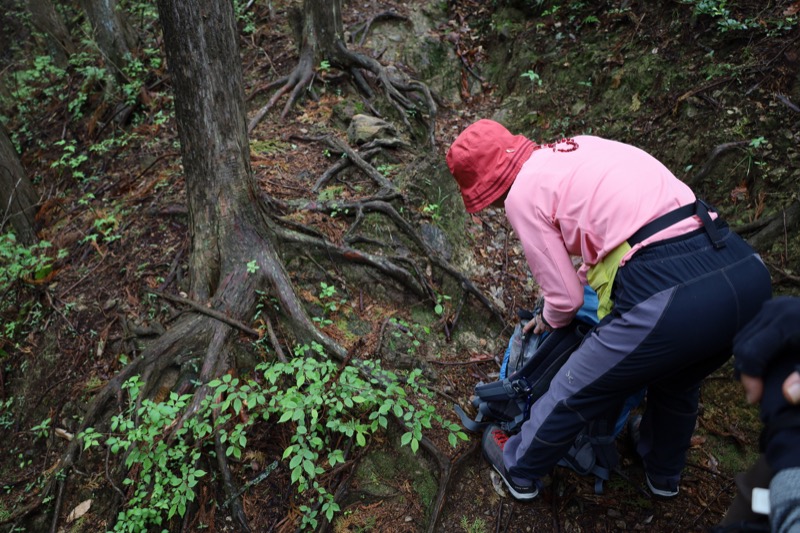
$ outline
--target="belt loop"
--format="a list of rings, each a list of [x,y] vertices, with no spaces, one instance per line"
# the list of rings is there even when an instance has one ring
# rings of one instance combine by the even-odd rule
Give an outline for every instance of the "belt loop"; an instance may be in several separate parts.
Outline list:
[[[726,244],[723,240],[721,233],[712,220],[709,214],[709,208],[706,203],[699,199],[698,199],[695,204],[696,213],[704,225],[705,230],[712,242],[713,246],[717,249],[723,248]]]

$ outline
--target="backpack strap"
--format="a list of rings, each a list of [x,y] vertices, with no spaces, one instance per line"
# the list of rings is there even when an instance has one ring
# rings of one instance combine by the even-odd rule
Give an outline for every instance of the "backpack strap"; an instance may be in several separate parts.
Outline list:
[[[611,472],[615,470],[618,464],[618,458],[612,426],[605,420],[598,420],[593,423],[577,437],[575,442],[558,464],[571,469],[581,475],[595,475],[595,494],[602,494],[604,489],[604,482],[610,479]]]
[[[467,430],[474,433],[482,433],[491,422],[483,421],[483,413],[479,412],[475,419],[471,419],[461,407],[460,405],[454,403],[454,409],[457,415],[459,416],[462,426]]]

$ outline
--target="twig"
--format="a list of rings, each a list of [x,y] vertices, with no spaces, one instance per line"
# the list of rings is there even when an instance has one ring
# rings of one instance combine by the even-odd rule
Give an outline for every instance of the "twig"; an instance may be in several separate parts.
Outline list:
[[[58,530],[58,526],[60,510],[63,502],[63,496],[65,485],[66,485],[68,472],[65,470],[63,479],[59,480],[57,496],[53,512],[53,518],[51,524],[50,533],[56,533]]]
[[[494,362],[495,360],[493,356],[490,356],[485,358],[466,361],[440,361],[434,360],[428,361],[431,363],[444,366],[460,366],[480,363],[489,362]]]
[[[800,113],[800,106],[795,104],[786,96],[780,93],[776,93],[776,98],[790,109],[796,112]]]
[[[109,459],[111,448],[110,446],[106,448],[105,467],[105,476],[107,480],[115,491],[119,494],[123,501],[125,500],[125,495],[122,491],[115,483],[111,477],[109,471]]]
[[[162,298],[187,305],[196,311],[200,313],[223,322],[244,332],[256,338],[260,336],[258,331],[249,327],[237,320],[231,318],[222,313],[206,307],[192,300],[153,290],[147,292],[149,292]]]
[[[229,497],[222,505],[223,508],[227,508],[232,501],[240,496],[250,488],[266,479],[278,466],[278,461],[276,460],[264,469],[265,470],[255,478],[245,484],[234,494]]]
[[[281,362],[285,363],[288,361],[286,357],[274,332],[271,321],[267,316],[265,320],[269,337],[278,358]]]
[[[236,520],[244,531],[249,532],[251,531],[238,496],[242,493],[234,490],[234,482],[226,456],[224,447],[221,441],[219,433],[215,434],[215,448],[219,469],[222,475],[225,491],[228,495],[225,506],[232,504],[232,512]]]

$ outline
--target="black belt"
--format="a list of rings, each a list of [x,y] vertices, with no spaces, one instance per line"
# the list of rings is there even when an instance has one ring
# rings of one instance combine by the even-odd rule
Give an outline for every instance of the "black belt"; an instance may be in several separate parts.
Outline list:
[[[697,200],[695,203],[682,206],[667,213],[646,224],[632,235],[627,241],[632,247],[659,232],[686,218],[696,215],[701,219],[705,230],[712,242],[715,248],[721,248],[725,246],[723,239],[718,227],[710,217],[709,211],[715,211],[701,200]]]

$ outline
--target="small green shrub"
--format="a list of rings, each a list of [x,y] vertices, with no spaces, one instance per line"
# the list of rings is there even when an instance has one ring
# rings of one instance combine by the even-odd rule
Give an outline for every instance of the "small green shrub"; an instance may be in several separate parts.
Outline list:
[[[139,474],[125,479],[124,484],[133,487],[133,495],[119,515],[114,531],[142,531],[154,525],[163,526],[175,515],[184,516],[188,503],[194,499],[194,487],[207,473],[198,467],[204,450],[218,433],[226,455],[240,460],[248,443],[248,428],[261,420],[290,427],[291,439],[282,456],[290,470],[292,483],[296,486],[302,514],[301,529],[317,528],[320,513],[330,520],[339,509],[332,496],[318,480],[329,469],[345,461],[344,450],[348,441],[358,447],[367,446],[373,434],[387,429],[391,415],[400,420],[405,428],[400,442],[417,452],[424,431],[437,425],[447,431],[451,445],[467,439],[460,426],[443,419],[428,400],[434,395],[420,381],[421,371],[417,369],[403,376],[382,369],[379,362],[359,361],[343,366],[324,356],[321,346],[314,344],[296,347],[295,358],[287,362],[262,363],[255,369],[262,377],[258,380],[243,380],[227,374],[208,383],[210,390],[197,413],[178,427],[174,427],[192,396],[172,393],[163,403],[145,399],[136,404],[142,385],[137,376],[123,384],[130,397],[128,408],[112,419],[110,435],[102,435],[90,427],[80,434],[85,449],[105,445],[114,454],[124,454],[126,467]]]

